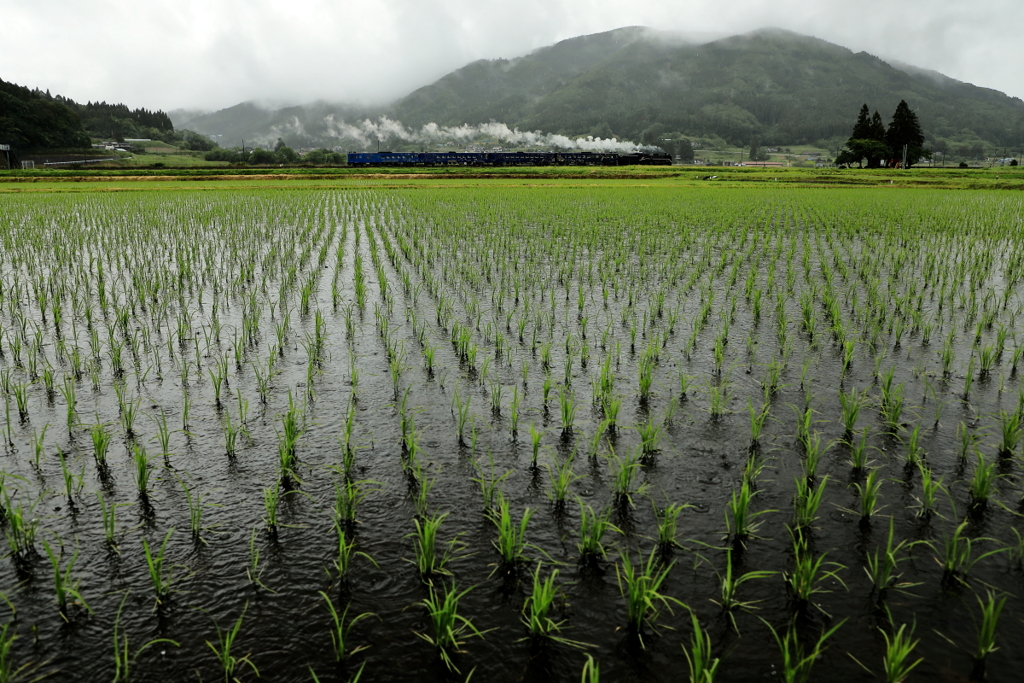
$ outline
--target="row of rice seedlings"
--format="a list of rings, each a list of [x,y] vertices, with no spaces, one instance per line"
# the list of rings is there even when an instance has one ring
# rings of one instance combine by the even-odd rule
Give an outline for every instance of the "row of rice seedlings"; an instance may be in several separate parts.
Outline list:
[[[712,411],[713,416],[715,412],[716,411]],[[792,285],[790,285],[790,289],[792,289]],[[646,328],[646,324],[645,323],[644,328]],[[628,490],[628,487],[626,487],[626,490]],[[634,335],[637,333],[633,332]],[[378,265],[379,268],[379,264],[374,264],[377,265]],[[582,306],[579,307],[582,309]],[[476,326],[479,327],[479,325]],[[806,251],[805,254],[807,253]],[[721,414],[720,412],[719,414]],[[375,260],[376,262],[376,259]],[[553,301],[553,298],[552,299]],[[283,349],[283,346],[282,347]],[[564,392],[564,389],[563,390]],[[685,391],[684,392],[685,394]]]

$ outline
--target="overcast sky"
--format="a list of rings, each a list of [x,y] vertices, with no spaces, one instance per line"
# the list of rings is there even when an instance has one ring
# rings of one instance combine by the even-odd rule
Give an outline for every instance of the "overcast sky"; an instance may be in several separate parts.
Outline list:
[[[3,37],[0,79],[59,93],[79,101],[100,100],[168,111],[179,108],[220,109],[249,99],[275,103],[302,103],[315,100],[380,102],[399,97],[475,59],[517,56],[569,37],[633,25],[723,35],[774,26],[816,36],[849,48],[935,70],[952,77],[1024,98],[1024,0],[711,0],[514,0],[0,0],[0,21]]]

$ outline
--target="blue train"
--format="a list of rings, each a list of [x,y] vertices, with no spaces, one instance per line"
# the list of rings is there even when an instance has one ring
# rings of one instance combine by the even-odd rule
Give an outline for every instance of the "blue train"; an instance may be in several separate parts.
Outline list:
[[[383,152],[363,153],[351,152],[347,154],[349,166],[370,167],[433,166],[476,166],[499,167],[530,166],[615,166],[638,165],[671,165],[671,156],[663,153],[639,153],[625,154],[597,152],[452,152]]]

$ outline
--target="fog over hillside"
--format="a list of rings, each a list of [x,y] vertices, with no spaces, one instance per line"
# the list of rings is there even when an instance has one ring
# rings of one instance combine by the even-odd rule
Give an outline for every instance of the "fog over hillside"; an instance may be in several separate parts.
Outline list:
[[[619,150],[685,135],[741,146],[757,139],[762,144],[818,144],[829,148],[847,136],[857,111],[864,102],[887,118],[903,98],[916,110],[931,142],[1015,145],[1024,139],[1024,103],[1000,92],[964,83],[934,71],[896,63],[809,36],[774,28],[717,38],[642,27],[629,27],[560,41],[513,59],[476,60],[384,106],[362,106],[317,102],[309,105],[274,108],[247,103],[204,115],[170,112],[176,126],[215,136],[222,146],[272,145],[279,139],[294,147],[324,146],[348,150],[419,146],[483,144]]]

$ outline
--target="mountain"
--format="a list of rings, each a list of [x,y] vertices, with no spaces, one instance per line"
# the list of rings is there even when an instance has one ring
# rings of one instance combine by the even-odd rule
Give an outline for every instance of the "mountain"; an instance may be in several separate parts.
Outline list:
[[[630,27],[569,39],[518,58],[474,61],[386,107],[355,107],[322,102],[273,110],[247,103],[209,114],[170,112],[176,126],[219,137],[222,146],[274,143],[279,137],[293,147],[348,145],[346,149],[372,146],[379,137],[387,144],[404,139],[409,145],[424,142],[388,122],[358,123],[385,115],[415,131],[430,123],[451,127],[501,122],[522,130],[577,136],[611,137],[655,143],[664,136],[682,135],[723,140],[734,145],[749,144],[755,137],[763,146],[814,143],[832,148],[846,140],[863,102],[887,121],[901,99],[915,110],[930,145],[1014,146],[1024,139],[1024,102],[997,91],[960,82],[933,71],[888,61],[818,39],[774,28],[713,40],[700,39],[641,27]],[[439,131],[437,141],[461,139]]]
[[[888,118],[902,98],[912,105],[926,133],[934,137],[954,137],[964,130],[997,145],[1018,144],[1024,137],[1024,101],[914,67],[897,67],[866,53],[857,53],[826,41],[778,29],[766,29],[700,44],[682,42],[670,34],[633,27],[568,40],[514,60],[494,60],[471,63],[395,103],[394,116],[411,125],[432,121],[443,125],[498,120],[517,127],[574,135],[608,133],[635,139],[670,131],[699,136],[715,135],[735,144],[744,144],[757,135],[763,144],[793,144],[847,137],[859,107],[865,102]]]
[[[169,115],[177,128],[186,128],[211,137],[222,147],[249,146],[273,146],[279,137],[294,147],[332,146],[338,142],[340,137],[335,124],[344,121],[354,121],[381,116],[387,112],[386,108],[344,105],[321,102],[278,109],[268,109],[251,102],[245,102],[214,112],[201,112],[181,110],[170,111]]]
[[[0,143],[11,144],[20,149],[81,148],[90,146],[90,141],[77,111],[66,103],[58,100],[43,92],[0,80]]]

